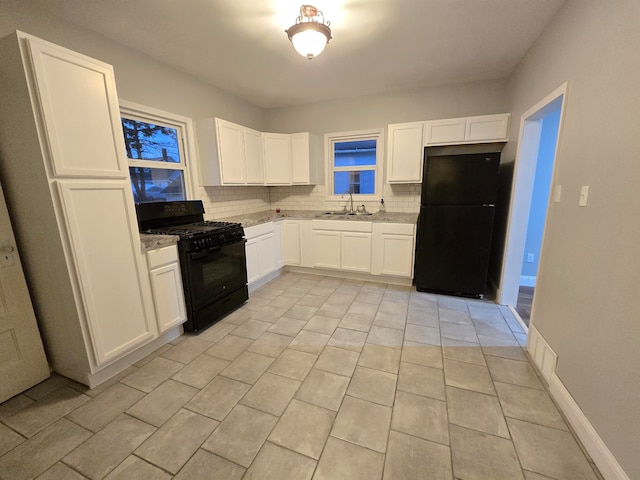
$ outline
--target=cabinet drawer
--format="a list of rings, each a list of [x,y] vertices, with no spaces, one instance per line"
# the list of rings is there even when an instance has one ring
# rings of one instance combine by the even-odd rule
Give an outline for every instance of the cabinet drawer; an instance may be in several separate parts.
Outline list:
[[[174,263],[178,262],[178,257],[177,246],[173,245],[168,246],[148,251],[147,256],[149,269],[153,269],[170,263]]]
[[[248,240],[261,236],[266,234],[273,233],[274,230],[274,226],[273,222],[269,222],[257,225],[249,227],[244,228],[245,236]]]
[[[315,230],[326,230],[346,232],[372,232],[372,222],[341,220],[312,220],[312,228]]]
[[[376,223],[374,231],[381,234],[404,235],[414,235],[415,224],[404,224],[382,223]]]

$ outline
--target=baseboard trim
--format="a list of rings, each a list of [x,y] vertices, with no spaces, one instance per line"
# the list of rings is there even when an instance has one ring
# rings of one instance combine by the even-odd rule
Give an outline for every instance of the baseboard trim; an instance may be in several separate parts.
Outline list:
[[[604,478],[608,480],[630,480],[616,459],[598,434],[562,382],[554,371],[549,382],[549,391],[571,425],[575,433],[579,439]]]
[[[532,359],[549,385],[549,392],[568,421],[587,452],[605,479],[610,480],[630,480],[615,458],[555,372],[558,357],[534,325],[531,325],[529,331],[527,349]]]
[[[525,333],[529,333],[529,328],[526,324],[522,319],[521,317],[514,306],[510,305],[507,306]]]
[[[275,270],[258,279],[253,282],[248,284],[248,292],[251,293],[256,290],[263,286],[270,281],[274,279],[280,275],[283,269],[279,268]]]

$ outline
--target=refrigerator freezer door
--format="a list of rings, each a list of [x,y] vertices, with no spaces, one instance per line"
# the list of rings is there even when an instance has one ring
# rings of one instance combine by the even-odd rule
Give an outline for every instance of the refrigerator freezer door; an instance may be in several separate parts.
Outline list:
[[[485,294],[491,241],[494,207],[486,206],[435,206],[421,208],[418,224],[415,269],[414,275],[416,288],[420,291],[442,292],[475,297],[479,297]]]
[[[425,153],[421,203],[423,206],[436,205],[474,205],[495,204],[498,186],[498,172],[501,152],[459,155],[429,156],[428,149]]]

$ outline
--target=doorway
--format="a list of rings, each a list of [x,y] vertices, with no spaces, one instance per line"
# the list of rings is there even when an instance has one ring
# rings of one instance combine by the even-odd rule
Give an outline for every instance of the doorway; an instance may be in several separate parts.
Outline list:
[[[552,195],[551,188],[558,140],[560,136],[562,116],[566,94],[566,83],[522,115],[519,141],[517,150],[505,253],[498,298],[499,303],[514,308],[527,328],[533,316],[533,307],[538,266],[543,246],[544,232],[549,204]]]

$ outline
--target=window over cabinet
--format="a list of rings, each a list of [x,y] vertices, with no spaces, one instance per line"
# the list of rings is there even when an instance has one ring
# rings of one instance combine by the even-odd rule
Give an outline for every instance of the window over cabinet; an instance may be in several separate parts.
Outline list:
[[[378,130],[373,131],[326,134],[326,150],[328,154],[327,163],[328,167],[329,197],[335,197],[347,192],[359,196],[361,200],[375,200],[380,194],[382,181],[381,155],[383,151],[382,144],[382,131]]]
[[[157,110],[121,101],[121,119],[126,153],[129,160],[129,171],[134,199],[136,203],[145,203],[163,201],[185,200],[190,197],[190,185],[188,171],[188,163],[189,149],[185,140],[190,133],[191,123],[189,119]]]

